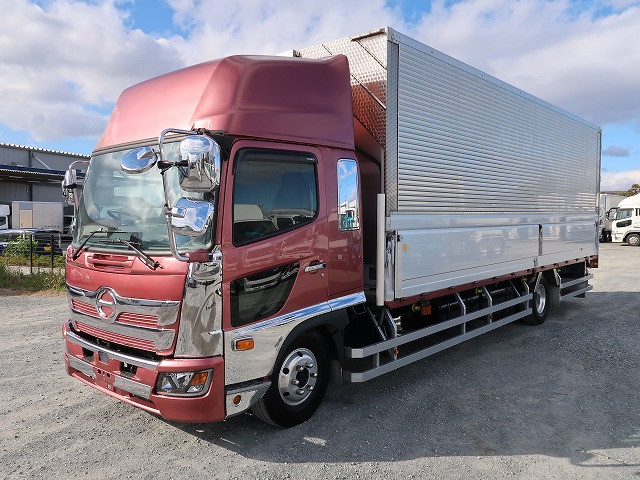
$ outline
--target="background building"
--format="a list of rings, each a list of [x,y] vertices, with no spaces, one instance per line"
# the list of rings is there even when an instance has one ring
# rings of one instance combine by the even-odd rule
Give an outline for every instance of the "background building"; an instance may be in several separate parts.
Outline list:
[[[89,160],[89,156],[31,147],[0,143],[0,204],[10,205],[14,201],[32,201],[57,202],[64,205],[64,214],[65,226],[70,225],[73,215],[73,207],[65,205],[61,192],[61,182],[67,169],[72,162],[79,160]]]

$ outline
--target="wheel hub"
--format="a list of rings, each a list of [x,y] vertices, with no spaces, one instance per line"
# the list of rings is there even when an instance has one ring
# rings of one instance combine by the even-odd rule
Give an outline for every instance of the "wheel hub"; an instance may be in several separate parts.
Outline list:
[[[278,378],[278,385],[279,393],[283,401],[290,405],[299,405],[308,399],[312,392],[316,384],[318,376],[318,370],[316,358],[310,350],[303,348],[298,348],[293,351],[286,357],[281,366]]]
[[[535,298],[535,307],[537,314],[541,314],[544,312],[546,304],[546,288],[541,284],[539,284],[535,291],[534,300]]]

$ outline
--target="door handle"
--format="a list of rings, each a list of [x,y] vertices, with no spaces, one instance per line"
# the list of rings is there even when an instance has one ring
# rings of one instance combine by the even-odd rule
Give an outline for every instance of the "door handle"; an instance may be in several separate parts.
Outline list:
[[[306,267],[305,267],[304,271],[307,273],[313,273],[319,270],[327,268],[326,267],[326,263],[324,262],[318,262],[320,263],[313,264]]]

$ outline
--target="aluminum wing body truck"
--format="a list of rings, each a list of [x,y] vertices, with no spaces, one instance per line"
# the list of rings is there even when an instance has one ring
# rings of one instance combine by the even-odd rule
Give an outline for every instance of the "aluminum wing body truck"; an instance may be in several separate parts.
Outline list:
[[[293,52],[291,57],[233,56],[187,68],[137,84],[122,93],[88,165],[72,165],[63,182],[63,194],[77,207],[77,221],[65,268],[71,318],[63,324],[66,371],[75,378],[111,396],[171,420],[194,422],[219,421],[251,409],[262,420],[284,427],[302,423],[315,412],[327,389],[331,371],[350,383],[366,381],[519,319],[540,325],[555,302],[587,293],[598,255],[598,202],[601,129],[387,27],[361,36],[345,38]],[[81,195],[78,189],[78,169],[87,168]]]
[[[640,193],[626,198],[619,202],[612,225],[612,242],[625,243],[631,246],[640,246]]]

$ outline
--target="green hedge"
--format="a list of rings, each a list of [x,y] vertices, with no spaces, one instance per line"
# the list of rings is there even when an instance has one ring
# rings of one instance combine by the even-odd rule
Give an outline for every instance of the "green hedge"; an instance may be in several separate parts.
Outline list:
[[[13,255],[6,252],[0,258],[0,264],[18,266],[31,266],[31,260],[28,254],[26,256],[18,255]],[[33,267],[51,267],[51,257],[48,255],[33,255]],[[54,257],[54,267],[59,268],[64,268],[65,264],[65,257],[59,255]]]
[[[65,275],[57,272],[41,272],[30,274],[26,274],[12,271],[5,263],[0,263],[0,288],[7,288],[17,290],[22,290],[37,291],[42,290],[65,291]]]

